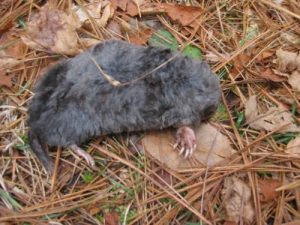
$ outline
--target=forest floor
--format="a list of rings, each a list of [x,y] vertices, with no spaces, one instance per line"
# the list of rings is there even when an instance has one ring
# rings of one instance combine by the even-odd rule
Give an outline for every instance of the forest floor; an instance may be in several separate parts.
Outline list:
[[[300,225],[300,70],[300,0],[264,0],[248,1],[226,0],[202,1],[98,0],[57,0],[45,1],[3,0],[0,4],[0,154],[0,224],[105,224],[109,225],[126,224],[160,224],[189,225],[222,224],[228,225],[247,224]],[[94,139],[82,146],[94,157],[97,169],[93,171],[83,159],[75,155],[68,149],[55,148],[49,151],[55,165],[53,176],[48,174],[29,147],[27,131],[27,106],[34,93],[33,88],[37,80],[53,65],[63,58],[75,56],[88,47],[111,38],[121,39],[135,44],[160,46],[180,51],[188,57],[207,62],[220,80],[222,89],[222,98],[216,113],[208,123],[196,128],[199,146],[191,159],[185,159],[168,145],[174,140],[173,131],[147,132],[136,144],[126,135],[107,136]]]

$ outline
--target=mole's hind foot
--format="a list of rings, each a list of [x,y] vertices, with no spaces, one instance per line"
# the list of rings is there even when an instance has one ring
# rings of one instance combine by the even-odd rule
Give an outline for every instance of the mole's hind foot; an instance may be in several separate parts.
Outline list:
[[[179,128],[176,133],[176,142],[173,147],[174,147],[175,150],[178,147],[180,149],[179,154],[182,155],[183,153],[184,157],[184,158],[191,157],[193,153],[196,148],[196,139],[194,131],[190,128],[186,126],[182,126],[184,127]]]
[[[70,146],[69,146],[72,151],[78,155],[84,158],[87,163],[91,168],[95,169],[95,162],[93,158],[92,158],[90,154],[83,150],[79,147],[76,145],[72,145]]]

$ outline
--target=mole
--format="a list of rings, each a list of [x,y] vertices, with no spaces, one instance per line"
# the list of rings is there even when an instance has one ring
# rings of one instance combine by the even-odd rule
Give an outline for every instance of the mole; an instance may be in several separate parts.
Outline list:
[[[219,80],[207,63],[184,56],[180,53],[169,49],[159,47],[134,45],[124,41],[116,40],[106,40],[72,58],[62,60],[45,73],[34,88],[35,94],[28,106],[28,114],[29,138],[31,148],[47,171],[52,172],[54,164],[48,153],[46,146],[56,146],[67,147],[84,158],[91,167],[96,166],[93,158],[78,146],[83,143],[95,137],[104,135],[171,128],[177,128],[176,139],[174,146],[183,157],[190,157],[196,147],[196,138],[192,127],[209,118],[215,111],[220,100],[221,93]]]

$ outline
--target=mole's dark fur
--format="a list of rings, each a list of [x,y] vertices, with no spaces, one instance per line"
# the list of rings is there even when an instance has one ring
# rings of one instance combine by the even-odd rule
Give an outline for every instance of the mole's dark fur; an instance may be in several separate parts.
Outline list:
[[[122,41],[113,40],[100,43],[87,51],[71,59],[65,60],[52,68],[42,77],[35,89],[35,95],[29,107],[29,118],[28,122],[30,127],[29,136],[32,149],[45,166],[49,169],[50,159],[45,150],[45,144],[52,146],[68,146],[82,143],[96,136],[115,133],[184,126],[198,123],[212,115],[218,104],[220,96],[220,88],[219,81],[206,63],[186,57],[169,50],[156,47],[145,47],[133,45]],[[95,60],[105,73],[122,83],[131,81],[149,72],[145,78],[124,86],[112,86],[105,78],[90,57]],[[175,55],[178,54],[175,58],[153,72],[149,73]]]

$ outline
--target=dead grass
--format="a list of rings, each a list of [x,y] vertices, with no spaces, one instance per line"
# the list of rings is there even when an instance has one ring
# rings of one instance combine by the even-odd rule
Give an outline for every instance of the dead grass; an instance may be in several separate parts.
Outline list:
[[[225,178],[233,176],[242,180],[250,187],[255,216],[250,224],[300,224],[300,155],[292,156],[285,153],[287,143],[297,135],[292,133],[279,134],[275,131],[268,132],[251,129],[244,121],[244,105],[249,96],[257,95],[260,100],[259,109],[267,109],[271,106],[282,106],[294,112],[294,117],[299,123],[299,95],[285,82],[272,82],[260,75],[265,68],[274,67],[275,51],[281,48],[293,51],[300,51],[300,45],[292,41],[300,40],[299,20],[300,16],[300,0],[283,1],[282,5],[266,0],[250,1],[183,1],[204,8],[202,13],[196,20],[197,24],[193,27],[186,26],[182,27],[164,14],[151,15],[151,19],[158,21],[170,32],[174,35],[180,44],[192,43],[201,49],[205,60],[210,60],[211,55],[216,59],[209,62],[221,79],[223,92],[222,100],[224,105],[223,119],[213,121],[228,138],[237,152],[231,158],[211,168],[200,166],[180,172],[171,171],[147,155],[135,154],[128,150],[128,140],[124,137],[107,137],[94,140],[86,145],[86,150],[91,153],[99,168],[98,172],[90,170],[82,159],[75,158],[70,151],[52,151],[51,156],[59,166],[57,176],[51,179],[45,172],[29,148],[26,132],[26,106],[32,95],[32,89],[41,72],[58,57],[55,55],[30,49],[20,41],[20,31],[32,12],[41,6],[41,1],[28,1],[16,0],[6,10],[0,20],[0,28],[4,35],[11,31],[12,35],[1,49],[17,45],[13,53],[20,61],[16,66],[7,71],[12,80],[12,87],[2,86],[0,90],[0,141],[0,224],[119,224],[202,224],[248,224],[242,220],[238,223],[230,223],[225,209],[228,202],[222,193]],[[80,35],[102,39],[117,35],[107,28],[100,28],[94,23],[90,30],[80,29]],[[265,202],[259,189],[261,180],[276,180],[280,188],[276,196],[274,188],[262,194],[274,194],[274,197]],[[61,9],[68,9],[72,0],[58,0],[54,3]],[[124,12],[118,10],[112,19],[116,21],[123,21],[126,17]],[[273,52],[269,58],[263,59],[265,52]],[[82,1],[74,1],[81,5]],[[142,19],[149,18],[142,15]],[[124,35],[125,40],[129,37]]]

